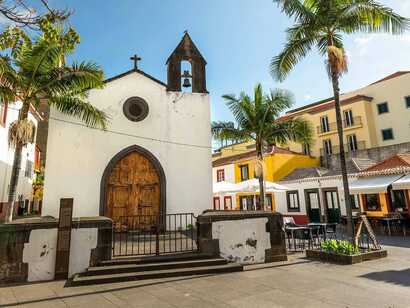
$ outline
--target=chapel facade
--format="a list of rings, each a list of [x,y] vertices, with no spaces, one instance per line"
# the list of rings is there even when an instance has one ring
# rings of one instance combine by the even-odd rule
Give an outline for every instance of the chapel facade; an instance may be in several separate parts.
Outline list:
[[[107,131],[87,127],[74,118],[62,114],[53,108],[50,112],[43,210],[43,215],[58,216],[60,198],[74,198],[74,217],[95,216],[107,216],[115,220],[125,216],[152,215],[183,213],[191,213],[198,214],[211,207],[212,194],[210,112],[210,98],[206,86],[206,62],[187,32],[166,62],[168,69],[168,81],[164,83],[139,69],[137,64],[138,56],[131,58],[135,61],[133,69],[107,80],[105,88],[91,90],[89,94],[90,103],[106,112],[111,117]]]

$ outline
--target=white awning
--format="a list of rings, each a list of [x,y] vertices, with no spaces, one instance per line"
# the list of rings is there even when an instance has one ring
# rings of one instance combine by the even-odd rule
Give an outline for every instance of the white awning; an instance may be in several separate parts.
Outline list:
[[[238,183],[237,182],[238,187],[241,192],[259,192],[259,179],[255,178],[248,180]],[[285,186],[275,183],[276,182],[265,181],[264,184],[265,184],[265,188],[267,192],[272,192],[285,191],[289,189]]]
[[[410,189],[410,174],[407,175],[403,177],[404,178],[399,179],[392,184],[393,190],[401,190]]]
[[[215,194],[232,193],[238,191],[238,189],[239,189],[237,185],[229,182],[223,181],[222,182],[218,182],[213,184],[213,193]]]
[[[392,183],[396,181],[402,177],[402,175],[396,175],[392,176],[380,176],[360,178],[353,182],[349,185],[351,194],[367,194],[382,193],[386,193],[388,188]]]

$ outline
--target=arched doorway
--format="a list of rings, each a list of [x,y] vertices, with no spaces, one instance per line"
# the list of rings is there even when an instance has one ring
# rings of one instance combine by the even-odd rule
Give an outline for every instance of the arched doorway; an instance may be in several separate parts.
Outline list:
[[[165,199],[166,195],[166,185],[165,174],[161,165],[154,155],[144,148],[135,145],[125,149],[112,158],[104,172],[101,183],[101,192],[100,215],[112,218],[115,222],[119,221],[120,217],[131,216],[157,216],[161,214],[166,214],[166,203]]]

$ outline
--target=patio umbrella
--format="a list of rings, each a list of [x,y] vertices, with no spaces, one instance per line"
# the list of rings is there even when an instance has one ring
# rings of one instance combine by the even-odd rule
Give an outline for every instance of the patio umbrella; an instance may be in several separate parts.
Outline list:
[[[258,192],[259,190],[259,180],[255,178],[253,179],[248,180],[238,183],[237,185],[239,189],[239,191],[244,192]],[[275,192],[280,192],[288,190],[288,187],[272,182],[266,181],[264,181],[264,182],[266,190],[266,191]]]
[[[240,189],[237,184],[229,183],[231,182],[221,181],[223,182],[218,182],[213,184],[213,193],[216,194],[232,193],[240,191]]]

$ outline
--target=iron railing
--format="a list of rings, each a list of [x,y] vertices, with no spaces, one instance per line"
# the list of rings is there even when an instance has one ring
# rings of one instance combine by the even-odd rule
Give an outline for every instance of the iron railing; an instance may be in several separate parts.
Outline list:
[[[344,144],[344,147],[345,153],[354,153],[358,151],[366,149],[366,142],[364,141],[357,141],[356,143],[356,147],[357,148],[353,149],[348,145],[350,144]],[[320,155],[323,156],[329,156],[335,154],[339,154],[340,152],[339,145],[335,145],[337,146],[332,146],[332,153],[330,154],[325,153],[325,150],[322,148],[320,148]]]
[[[125,216],[121,217],[114,222],[113,231],[113,257],[124,256],[149,255],[158,255],[172,253],[189,252],[197,250],[197,241],[196,218],[193,213],[181,213],[177,214],[155,215]]]
[[[327,127],[325,127],[322,125],[317,126],[317,133],[319,134],[323,134],[337,131],[337,123],[335,122],[330,122]],[[352,120],[346,121],[346,119],[343,120],[343,128],[347,128],[351,127],[358,126],[362,125],[362,117],[361,116],[357,116],[350,119]]]

